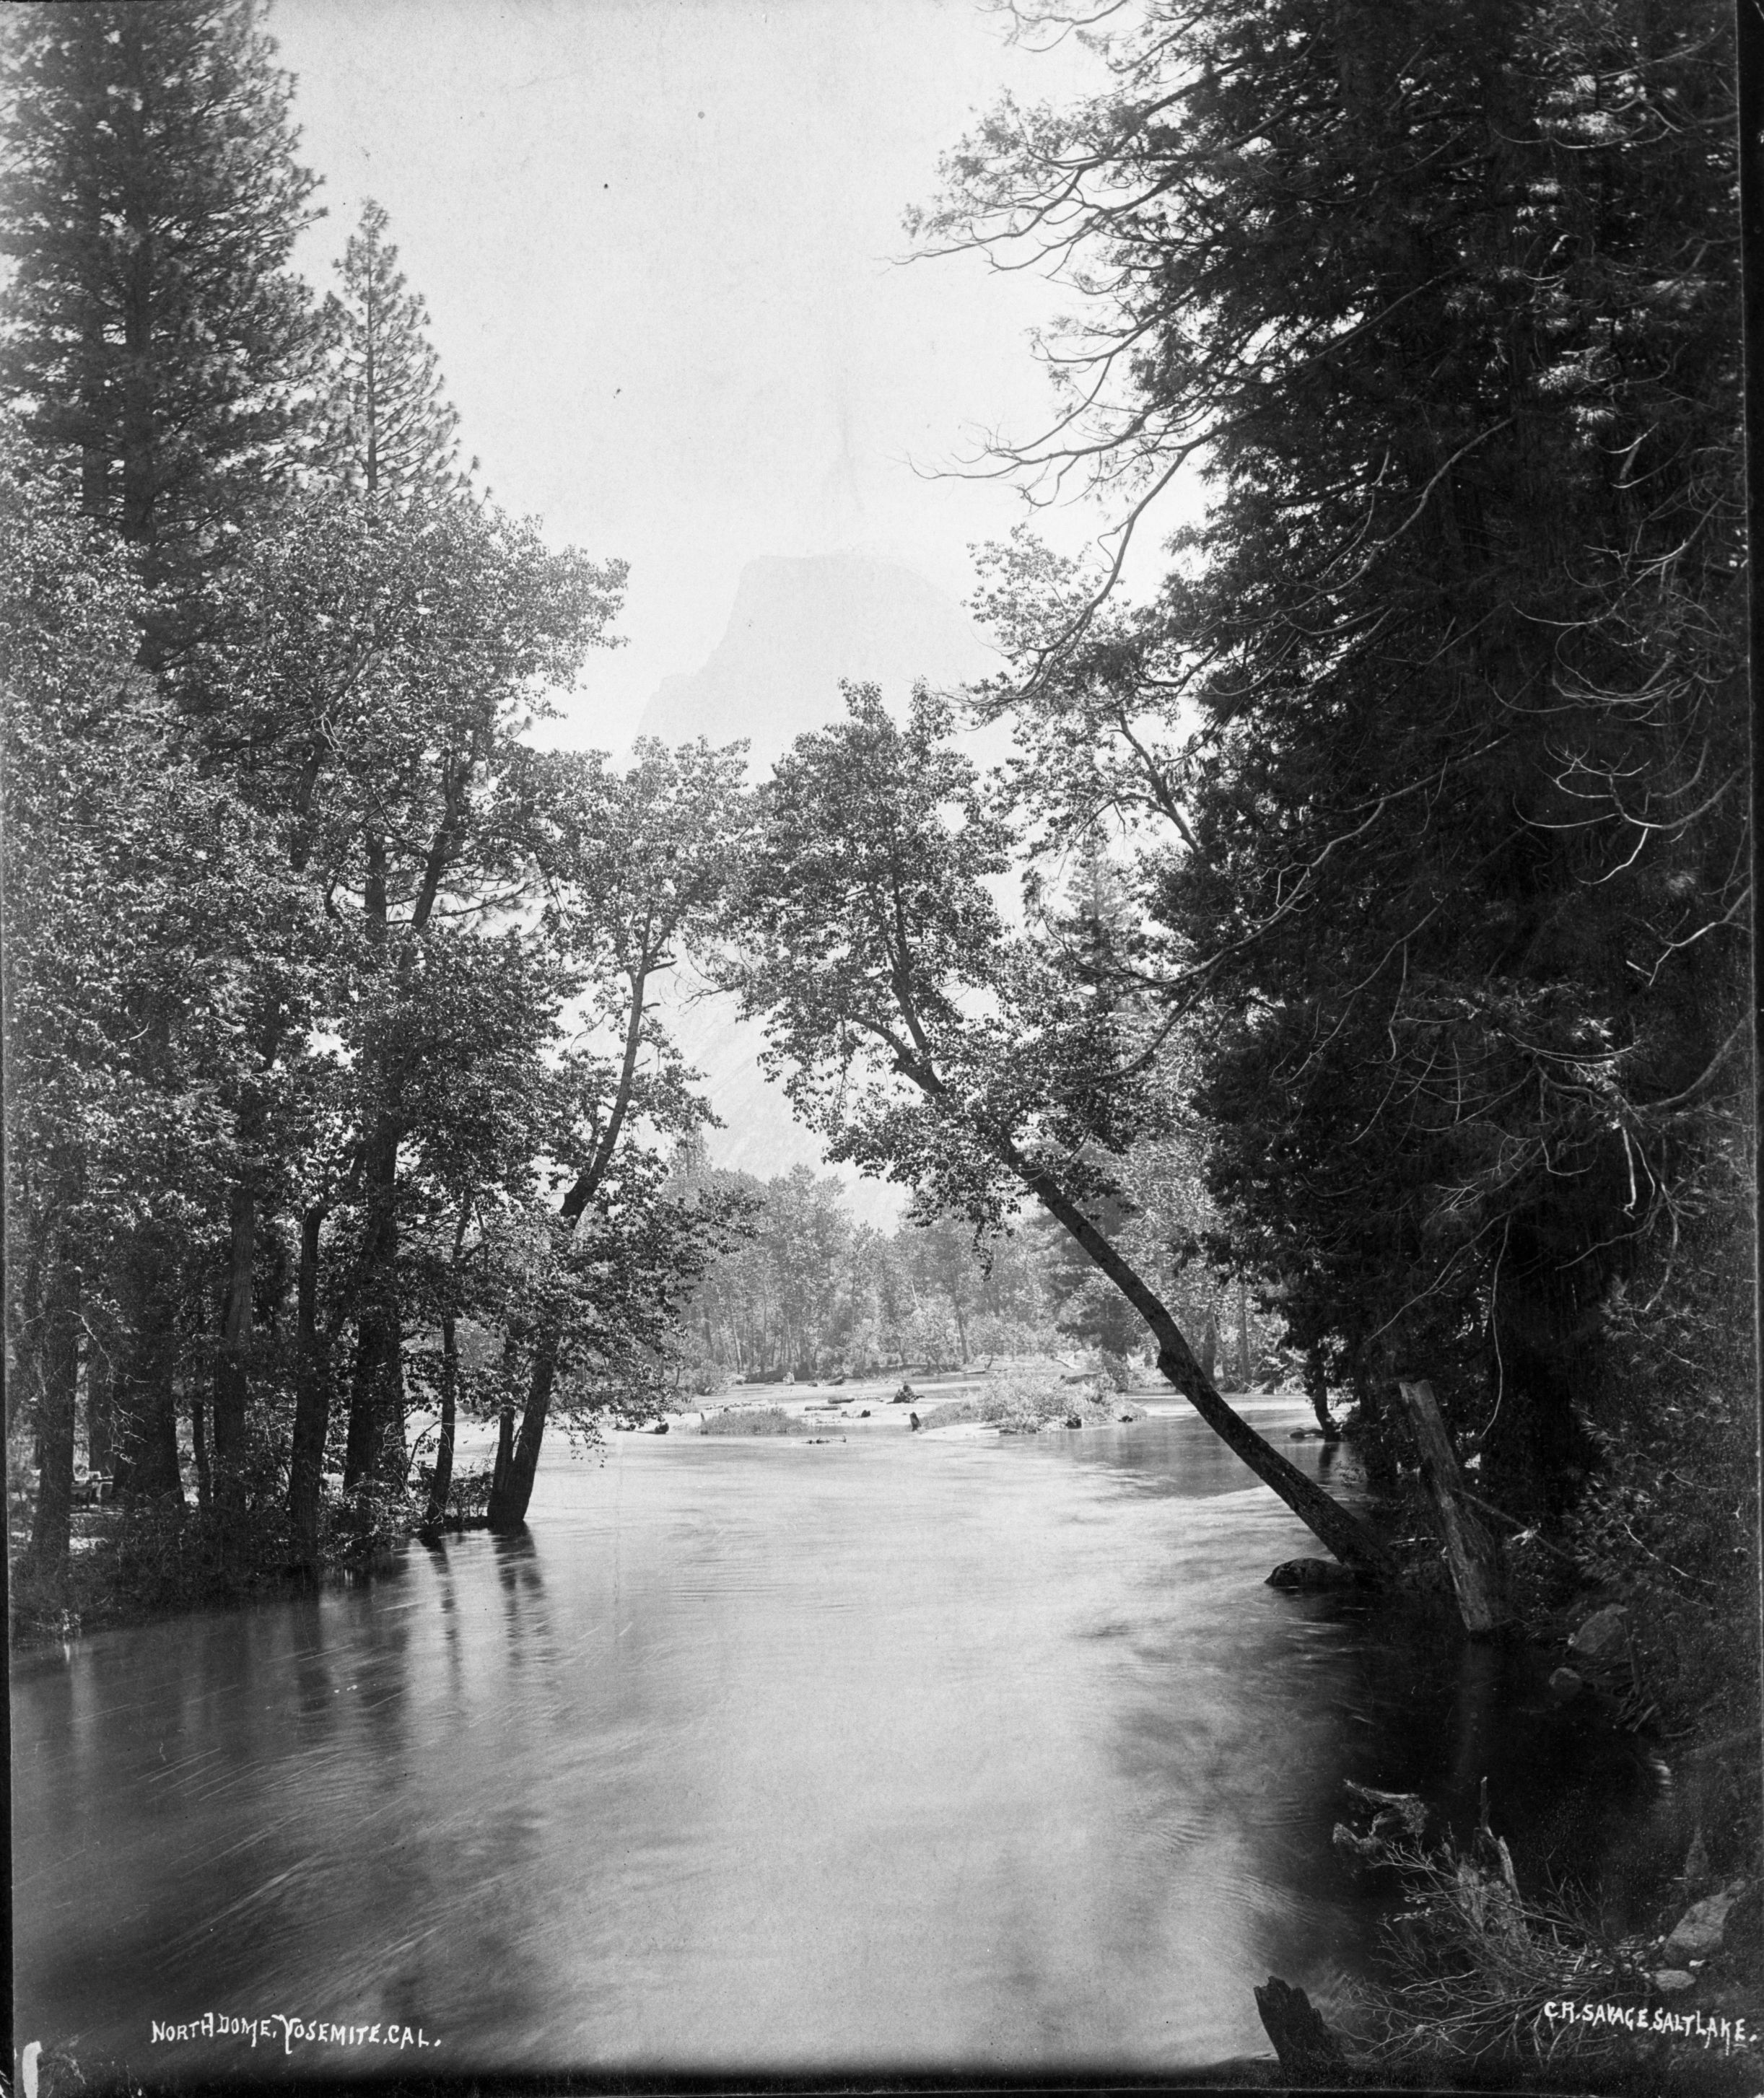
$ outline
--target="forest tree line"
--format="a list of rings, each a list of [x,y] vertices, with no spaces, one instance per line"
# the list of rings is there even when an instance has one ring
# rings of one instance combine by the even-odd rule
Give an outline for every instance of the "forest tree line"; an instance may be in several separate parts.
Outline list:
[[[463,463],[422,301],[405,285],[383,210],[367,205],[323,298],[292,273],[291,249],[316,212],[273,45],[242,0],[167,0],[165,6],[55,7],[8,24],[5,473],[8,1387],[41,1459],[29,1557],[45,1572],[66,1561],[76,1436],[125,1506],[181,1518],[192,1486],[200,1515],[178,1549],[305,1566],[381,1533],[412,1490],[406,1420],[422,1403],[444,1419],[429,1512],[446,1508],[462,1320],[494,1325],[497,1391],[529,1430],[502,1468],[498,1518],[520,1521],[546,1415],[656,1382],[659,1345],[729,1221],[716,1195],[682,1204],[667,1190],[669,1148],[705,1115],[653,1014],[653,985],[678,945],[723,902],[742,807],[740,753],[644,748],[632,764],[533,748],[525,731],[613,636],[624,564],[548,549],[535,526],[500,512]]]
[[[74,1436],[102,1422],[128,1494],[179,1500],[182,1436],[208,1513],[271,1514],[309,1562],[408,1491],[407,1411],[458,1402],[459,1322],[492,1332],[507,1439],[491,1516],[520,1521],[547,1420],[664,1387],[687,1351],[809,1361],[808,1327],[764,1277],[753,1191],[691,1167],[707,1112],[660,1023],[656,987],[685,950],[767,1031],[769,1061],[830,1156],[909,1188],[914,1224],[964,1240],[1002,1306],[1034,1244],[1061,1246],[1101,1345],[1137,1345],[1339,1558],[1388,1572],[1378,1528],[1304,1477],[1225,1402],[1201,1347],[1202,1279],[1242,1275],[1387,1498],[1411,1491],[1415,1455],[1394,1394],[1424,1376],[1520,1574],[1559,1561],[1649,1606],[1689,1677],[1747,1576],[1751,1154],[1744,539],[1731,21],[1714,0],[1478,0],[1444,11],[1404,0],[1140,0],[1099,28],[1106,85],[1068,108],[1001,103],[945,160],[941,194],[911,218],[919,249],[1063,272],[1074,318],[1047,343],[1055,418],[978,463],[1048,496],[1078,485],[1148,533],[1171,487],[1198,486],[1204,514],[1169,540],[1162,586],[1129,603],[1113,563],[1056,555],[1027,528],[984,554],[976,611],[1005,654],[999,674],[966,695],[846,693],[846,712],[746,789],[740,753],[641,748],[633,764],[533,749],[524,726],[612,638],[623,568],[549,548],[478,491],[381,214],[365,214],[323,300],[289,270],[314,187],[296,162],[289,89],[252,11],[230,0],[33,10],[10,40],[7,551],[8,1362],[44,1455],[33,1555],[64,1556]],[[853,1337],[912,1264],[899,1250],[847,1293]],[[984,773],[963,753],[973,721],[1006,724],[1016,757]]]
[[[748,1205],[744,1236],[714,1260],[687,1298],[674,1354],[675,1387],[682,1398],[711,1396],[734,1382],[861,1377],[897,1369],[936,1373],[1009,1358],[1049,1354],[1073,1361],[1099,1352],[1130,1373],[1147,1343],[1145,1328],[1113,1289],[1098,1289],[1094,1270],[1063,1233],[1031,1217],[1010,1236],[980,1242],[964,1221],[945,1215],[884,1232],[855,1219],[840,1180],[801,1165],[769,1180],[709,1166],[700,1141],[676,1160],[676,1181],[717,1188]],[[1209,1373],[1236,1386],[1297,1376],[1301,1369],[1279,1347],[1283,1322],[1253,1301],[1246,1279],[1194,1266],[1173,1286]],[[1169,1203],[1134,1217],[1162,1235],[1171,1264],[1205,1206],[1205,1192],[1189,1179],[1178,1190],[1195,1207]]]

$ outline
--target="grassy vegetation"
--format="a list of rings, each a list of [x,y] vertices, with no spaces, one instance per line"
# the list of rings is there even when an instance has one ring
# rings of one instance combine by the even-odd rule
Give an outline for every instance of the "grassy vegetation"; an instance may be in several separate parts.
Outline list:
[[[1651,1979],[1661,1964],[1659,1941],[1643,1933],[1617,1938],[1605,1931],[1591,1901],[1523,1892],[1505,1848],[1483,1828],[1468,1848],[1395,1842],[1380,1846],[1376,1863],[1399,1875],[1403,1906],[1384,1926],[1382,1954],[1372,1979],[1346,1984],[1337,1997],[1334,2015],[1348,2028],[1354,2071],[1383,2086],[1474,2087],[1536,2083],[1578,2088],[1756,2088],[1755,2056],[1702,2045],[1693,2021],[1733,2012],[1727,1987],[1746,1978],[1755,1963],[1757,1893],[1691,1994],[1663,1995]]]
[[[922,1427],[930,1429],[974,1421],[996,1427],[1001,1433],[1030,1433],[1076,1419],[1089,1428],[1144,1416],[1143,1409],[1090,1380],[1077,1385],[1066,1383],[1056,1371],[1033,1367],[1009,1369],[976,1393],[935,1407],[922,1417]]]
[[[775,1406],[761,1408],[730,1409],[716,1414],[706,1413],[699,1431],[701,1434],[731,1437],[779,1437],[805,1433],[805,1423],[801,1416],[792,1416]]]

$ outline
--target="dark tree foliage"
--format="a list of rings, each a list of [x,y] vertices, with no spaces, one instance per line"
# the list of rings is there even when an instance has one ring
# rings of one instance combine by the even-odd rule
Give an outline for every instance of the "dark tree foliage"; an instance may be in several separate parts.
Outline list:
[[[42,445],[77,469],[83,508],[145,549],[150,579],[199,572],[228,558],[241,517],[257,511],[280,480],[306,419],[317,331],[309,292],[287,266],[295,238],[312,217],[313,178],[295,164],[290,77],[275,68],[255,0],[157,0],[149,6],[88,2],[15,10],[7,22],[4,66],[10,151],[0,200],[0,251],[14,260],[0,353],[0,386]]]
[[[1212,1174],[1244,1253],[1281,1285],[1295,1340],[1327,1349],[1372,1411],[1394,1373],[1433,1374],[1484,1456],[1494,1497],[1525,1513],[1556,1506],[1586,1460],[1609,1294],[1677,1227],[1729,1143],[1743,1071],[1745,768],[1732,122],[1728,10],[1635,0],[1250,0],[1196,7],[1153,0],[1132,21],[1112,10],[1114,85],[1074,111],[1001,109],[947,165],[946,200],[919,227],[932,244],[1059,252],[1091,301],[1056,354],[1066,406],[1047,441],[1009,455],[1028,470],[1086,472],[1138,504],[1195,458],[1212,498],[1150,608],[1099,608],[1099,587],[1025,544],[1000,560],[990,601],[1015,657],[995,703],[1016,708],[1032,758],[1025,791],[1057,832],[1112,810],[1169,840],[1143,893],[1165,951],[1123,964],[1207,1021],[1201,1103],[1218,1130]]]
[[[370,205],[323,318],[287,266],[313,184],[295,164],[289,91],[252,0],[94,1],[9,20],[3,246],[15,262],[0,348],[12,595],[2,598],[9,1017],[18,1082],[7,1099],[10,1367],[30,1377],[42,1509],[33,1566],[65,1573],[77,1440],[167,1569],[306,1567],[371,1542],[407,1513],[413,1403],[437,1398],[445,1436],[486,1381],[460,1354],[461,1322],[497,1334],[510,1380],[545,1377],[520,1447],[529,1486],[553,1379],[573,1422],[650,1364],[722,1222],[715,1204],[687,1213],[665,1196],[665,1141],[704,1113],[671,1051],[616,952],[633,918],[655,969],[663,936],[705,908],[696,876],[715,824],[625,786],[597,761],[533,750],[525,731],[606,640],[625,568],[546,547],[536,528],[496,514],[454,469],[455,419],[379,208]],[[739,822],[739,777],[699,756],[717,824]],[[615,854],[603,815],[622,793],[632,804]],[[428,1482],[431,1516],[450,1505],[446,1459]],[[653,753],[641,777],[699,774]],[[555,1170],[582,1190],[557,1214]]]

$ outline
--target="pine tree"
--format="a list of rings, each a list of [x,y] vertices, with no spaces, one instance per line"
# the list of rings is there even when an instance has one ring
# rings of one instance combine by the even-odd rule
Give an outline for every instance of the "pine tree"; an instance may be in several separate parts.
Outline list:
[[[325,449],[328,465],[349,492],[372,498],[462,494],[468,491],[470,470],[458,467],[457,415],[444,396],[438,358],[427,335],[430,319],[423,298],[407,291],[396,248],[385,237],[388,214],[369,199],[340,268],[343,292],[327,299],[324,317],[330,340],[329,424]]]
[[[1437,1378],[1452,1424],[1478,1441],[1493,1500],[1526,1517],[1560,1513],[1595,1457],[1585,1427],[1604,1402],[1604,1326],[1613,1296],[1663,1260],[1744,1126],[1744,612],[1730,12],[1711,0],[1475,0],[1445,10],[1406,0],[1152,0],[1111,24],[1109,85],[1072,111],[1000,108],[946,164],[948,195],[921,231],[1018,267],[1038,243],[1091,296],[1052,355],[1069,388],[1050,436],[1001,457],[1028,473],[1089,472],[1130,511],[1200,454],[1211,499],[1152,604],[1102,604],[1107,583],[1023,544],[1000,556],[986,604],[1011,654],[1024,811],[1063,839],[1106,802],[1138,827],[1152,961],[1122,975],[1129,990],[1161,972],[1174,1012],[1200,1010],[1201,1109],[1215,1127],[1212,1183],[1244,1266],[1280,1280],[1294,1343],[1327,1350],[1375,1424],[1413,1365]]]
[[[146,550],[149,580],[191,579],[226,557],[239,524],[271,493],[297,450],[309,408],[317,323],[306,288],[287,267],[296,235],[312,220],[314,178],[295,164],[290,76],[277,68],[256,0],[157,0],[151,6],[94,4],[44,7],[15,15],[4,64],[9,166],[0,191],[0,251],[15,259],[0,342],[0,394],[19,408],[33,437],[78,475],[82,508]]]

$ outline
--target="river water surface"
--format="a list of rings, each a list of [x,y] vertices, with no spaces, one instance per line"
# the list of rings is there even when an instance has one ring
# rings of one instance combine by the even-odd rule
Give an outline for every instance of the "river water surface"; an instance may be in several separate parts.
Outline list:
[[[830,1443],[617,1435],[603,1465],[548,1451],[524,1538],[456,1538],[358,1587],[101,1635],[21,1661],[13,1676],[16,2036],[165,2081],[454,2069],[967,2069],[1183,2070],[1269,2052],[1250,1991],[1271,1973],[1315,1990],[1363,1960],[1371,1899],[1329,1841],[1346,1775],[1462,1805],[1481,1777],[1540,1828],[1573,1820],[1588,1753],[1523,1685],[1493,1681],[1431,1622],[1262,1585],[1274,1563],[1315,1549],[1301,1527],[1191,1416],[1174,1410],[1127,1427],[1001,1442],[912,1436],[895,1412]],[[151,2034],[212,2014],[350,2028],[344,2040]],[[1248,1409],[1277,1437],[1306,1418],[1303,1404],[1270,1400]]]

